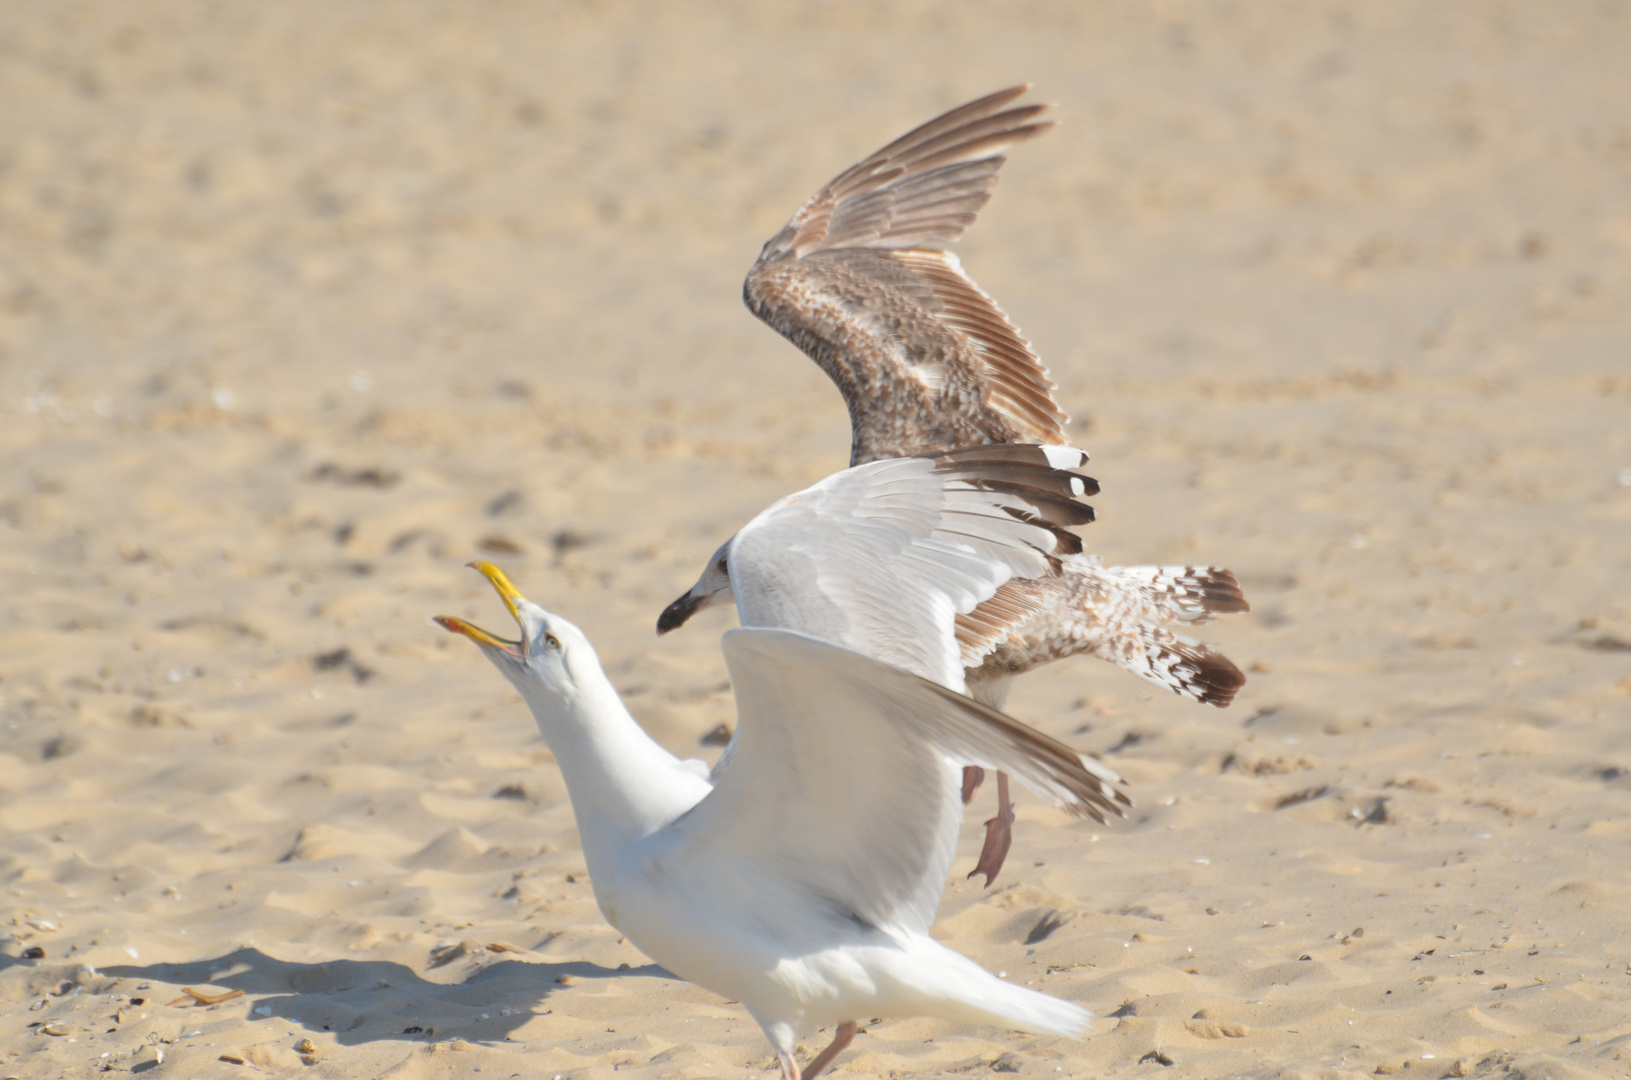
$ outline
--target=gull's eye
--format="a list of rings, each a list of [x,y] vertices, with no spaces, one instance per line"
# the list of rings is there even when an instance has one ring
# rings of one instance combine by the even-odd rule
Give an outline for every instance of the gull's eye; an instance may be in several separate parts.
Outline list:
[[[546,648],[556,651],[560,650],[562,646],[560,641],[554,634],[547,634],[543,637]]]
[[[723,557],[716,563],[716,570],[722,574],[727,573],[727,562]]]

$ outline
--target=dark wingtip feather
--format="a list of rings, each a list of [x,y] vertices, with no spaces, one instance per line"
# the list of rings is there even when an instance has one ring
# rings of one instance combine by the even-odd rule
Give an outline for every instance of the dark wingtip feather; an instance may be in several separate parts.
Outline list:
[[[1234,574],[1226,569],[1208,567],[1197,569],[1194,585],[1199,591],[1200,598],[1209,612],[1217,614],[1237,613],[1250,611],[1250,607]]]
[[[1220,708],[1228,707],[1247,680],[1245,674],[1228,658],[1208,646],[1202,645],[1185,651],[1185,658],[1194,669],[1193,674],[1189,675],[1186,687],[1192,696],[1201,703]]]

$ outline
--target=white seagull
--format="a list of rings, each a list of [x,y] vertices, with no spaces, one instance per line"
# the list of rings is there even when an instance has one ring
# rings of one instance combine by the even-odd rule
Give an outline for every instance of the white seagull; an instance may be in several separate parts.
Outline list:
[[[783,1080],[812,1080],[847,1046],[866,1016],[922,1016],[1078,1037],[1090,1015],[1081,1007],[1002,980],[934,940],[928,932],[950,867],[962,815],[959,766],[972,763],[1008,771],[1067,812],[1098,818],[1127,804],[1114,773],[1053,739],[944,686],[825,639],[859,636],[899,662],[958,676],[957,649],[932,630],[934,609],[971,607],[1010,578],[1080,547],[1067,525],[1081,519],[1082,477],[1051,462],[1079,463],[1080,453],[1059,448],[996,447],[932,458],[883,461],[835,475],[774,505],[739,534],[731,556],[740,596],[807,630],[746,628],[725,633],[723,648],[738,706],[736,736],[709,776],[656,744],[627,712],[581,630],[523,598],[495,566],[478,564],[521,627],[520,640],[508,641],[451,616],[436,622],[473,640],[526,700],[566,780],[598,906],[608,921],[651,958],[677,975],[744,1004],[776,1050]],[[822,1027],[836,1028],[833,1042],[800,1073],[792,1057],[796,1041]]]
[[[902,136],[836,177],[813,195],[762,251],[743,284],[749,310],[805,352],[836,384],[848,408],[852,429],[851,466],[977,444],[1064,443],[1065,416],[1052,397],[1056,388],[1033,350],[999,306],[964,273],[956,256],[937,247],[959,239],[989,199],[1007,148],[1053,126],[1041,117],[1048,105],[1013,105],[1030,87],[1017,85],[956,108]],[[1076,553],[1047,575],[1015,579],[975,609],[958,613],[954,622],[969,694],[1001,709],[1012,677],[1066,656],[1089,653],[1192,700],[1226,708],[1246,679],[1237,666],[1213,648],[1180,632],[1220,614],[1249,610],[1235,578],[1228,570],[1202,566],[1103,566],[1097,556]],[[700,609],[737,600],[742,626],[761,625],[733,592],[728,540],[714,555],[695,585],[660,614],[658,634],[674,630]],[[998,775],[998,815],[988,822],[987,843],[973,872],[992,881],[1008,850],[1012,817],[1005,776]],[[964,792],[971,798],[984,774],[970,768]]]

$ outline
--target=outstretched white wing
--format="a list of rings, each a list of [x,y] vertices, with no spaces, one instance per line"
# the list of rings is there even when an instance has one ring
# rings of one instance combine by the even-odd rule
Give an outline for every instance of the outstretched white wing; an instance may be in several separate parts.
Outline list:
[[[1087,455],[1069,447],[997,445],[973,447],[919,458],[883,460],[837,473],[767,509],[740,531],[727,551],[730,579],[743,626],[788,629],[832,641],[954,689],[963,688],[963,665],[955,627],[956,616],[972,610],[1012,578],[1036,578],[1057,572],[1060,557],[1081,552],[1081,541],[1068,528],[1093,521],[1093,510],[1078,498],[1098,492],[1097,482],[1076,472]]]
[[[741,881],[714,881],[717,889],[786,890],[789,904],[817,897],[831,916],[875,926],[926,932],[943,891],[962,815],[957,774],[950,760],[1005,770],[1071,813],[1102,819],[1128,802],[1111,784],[1090,772],[1079,755],[1061,743],[953,691],[827,642],[783,630],[738,629],[725,634],[723,647],[738,702],[738,731],[732,764],[709,795],[671,826],[660,859],[675,872],[744,876]]]

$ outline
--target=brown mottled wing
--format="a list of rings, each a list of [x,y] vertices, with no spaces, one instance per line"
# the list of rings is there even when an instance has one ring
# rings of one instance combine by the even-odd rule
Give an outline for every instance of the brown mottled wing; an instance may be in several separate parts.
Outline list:
[[[1035,120],[1046,105],[1009,106],[1029,88],[1020,86],[971,102],[921,126],[842,173],[810,198],[781,232],[767,243],[743,286],[748,308],[812,357],[837,384],[850,411],[853,431],[852,464],[973,444],[1000,442],[1064,443],[1065,416],[1051,398],[1055,387],[1030,346],[994,301],[963,273],[954,255],[922,246],[951,243],[962,236],[989,198],[1007,147],[1044,131],[1052,122]]]
[[[962,271],[958,258],[947,251],[905,250],[890,253],[929,285],[935,302],[934,312],[942,323],[966,336],[977,346],[982,362],[982,381],[989,389],[987,405],[1024,426],[1012,441],[1054,444],[1067,442],[1062,430],[1067,418],[1052,397],[1055,386],[1028,343],[998,305]]]
[[[1030,123],[1047,105],[1005,107],[1029,90],[1028,84],[1005,89],[949,111],[911,131],[840,174],[812,196],[774,239],[765,244],[760,261],[787,255],[799,258],[826,247],[914,247],[926,243],[950,243],[961,237],[987,200],[1006,147],[1045,130],[1052,122]]]

